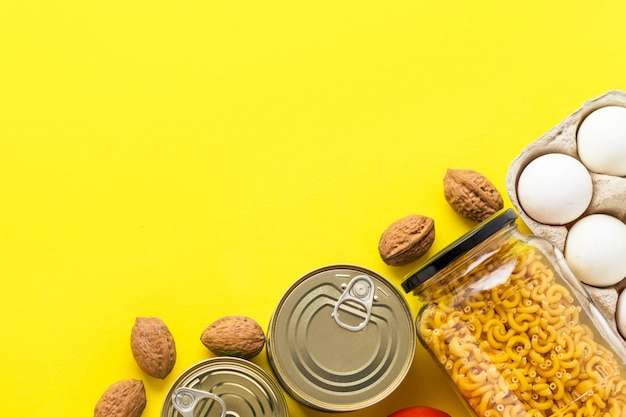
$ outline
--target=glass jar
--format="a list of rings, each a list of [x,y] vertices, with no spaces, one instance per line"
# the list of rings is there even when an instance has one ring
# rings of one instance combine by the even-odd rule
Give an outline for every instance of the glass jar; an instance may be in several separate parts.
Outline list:
[[[402,284],[406,292],[412,291],[419,299],[419,309],[416,321],[419,340],[450,378],[457,392],[473,412],[480,417],[557,417],[626,416],[626,346],[615,330],[601,314],[584,288],[567,266],[563,255],[547,240],[520,232],[515,224],[516,214],[510,209],[492,216],[409,274]]]

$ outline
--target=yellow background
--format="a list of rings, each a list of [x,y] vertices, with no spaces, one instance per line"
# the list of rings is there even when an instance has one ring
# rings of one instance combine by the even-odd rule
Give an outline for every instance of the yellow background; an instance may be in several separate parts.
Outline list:
[[[184,369],[211,355],[198,340],[203,328],[225,314],[249,315],[266,328],[274,307],[288,286],[307,271],[332,263],[353,263],[376,270],[398,286],[411,267],[393,268],[381,262],[377,250],[378,237],[392,221],[414,212],[435,218],[437,237],[431,255],[473,226],[454,213],[444,200],[441,182],[447,168],[470,168],[484,173],[499,189],[510,207],[504,184],[509,163],[525,147],[587,101],[612,89],[626,89],[626,1],[431,2],[409,1],[265,1],[163,0],[142,1],[96,0],[0,0],[0,262],[2,281],[0,304],[0,414],[8,416],[89,416],[103,391],[116,380],[138,377],[146,383],[148,404],[143,416],[158,416],[167,388]],[[429,356],[419,346],[413,367],[401,387],[381,403],[350,416],[385,416],[400,407],[419,404],[441,408],[456,417],[468,415]],[[143,375],[132,358],[128,338],[136,316],[161,316],[177,339],[178,360],[172,373],[163,381]],[[325,416],[287,399],[293,416]],[[264,352],[253,361],[269,370]]]

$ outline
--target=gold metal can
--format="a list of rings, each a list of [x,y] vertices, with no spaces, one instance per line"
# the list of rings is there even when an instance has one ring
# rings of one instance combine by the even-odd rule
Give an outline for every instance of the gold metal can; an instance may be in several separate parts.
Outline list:
[[[329,412],[351,411],[364,408],[380,401],[393,391],[405,377],[412,363],[417,342],[414,319],[404,295],[382,276],[366,268],[350,265],[331,265],[311,271],[296,281],[283,296],[272,315],[268,331],[267,352],[269,361],[277,378],[288,393],[300,402],[310,407]]]
[[[280,386],[270,375],[257,365],[247,360],[231,357],[215,357],[198,363],[188,369],[180,375],[170,388],[166,396],[161,412],[161,417],[192,417],[196,416],[209,417],[285,417],[289,416],[286,401]]]

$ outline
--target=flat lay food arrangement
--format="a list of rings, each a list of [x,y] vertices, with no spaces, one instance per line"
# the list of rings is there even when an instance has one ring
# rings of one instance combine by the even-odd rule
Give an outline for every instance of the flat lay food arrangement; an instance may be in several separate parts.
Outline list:
[[[515,224],[517,217],[513,209],[504,210],[503,198],[491,181],[477,171],[448,169],[442,181],[443,196],[454,212],[479,225],[410,272],[401,288],[420,297],[415,325],[412,310],[396,287],[374,271],[351,265],[333,265],[312,271],[296,281],[282,296],[268,326],[268,335],[252,317],[228,316],[216,320],[203,331],[199,340],[217,357],[254,358],[266,347],[269,362],[279,384],[262,393],[234,394],[245,388],[232,371],[236,363],[223,362],[219,368],[184,380],[165,400],[161,416],[227,415],[289,415],[282,389],[307,407],[330,412],[347,412],[366,408],[384,399],[402,382],[413,362],[416,337],[455,384],[461,397],[476,416],[617,416],[626,415],[626,339],[614,324],[621,317],[616,305],[606,305],[603,299],[593,300],[594,288],[611,286],[626,279],[619,254],[612,251],[622,240],[608,236],[616,226],[604,230],[599,240],[593,226],[573,243],[551,242],[549,231],[540,232],[554,224],[567,234],[577,229],[583,220],[608,213],[622,202],[622,196],[594,200],[591,176],[608,174],[573,174],[556,159],[537,168],[533,164],[546,156],[557,156],[554,135],[550,133],[528,148],[534,151],[524,165],[514,161],[508,178],[514,204],[542,222],[536,235],[519,233]],[[413,213],[394,222],[381,233],[377,249],[382,261],[391,266],[409,265],[423,258],[435,241],[434,219]],[[158,317],[137,317],[131,333],[131,349],[138,366],[150,377],[165,379],[176,362],[176,346],[168,327]],[[107,389],[95,407],[95,417],[140,416],[147,402],[141,381],[119,381]],[[624,92],[613,91],[584,105],[576,122],[582,126],[602,109],[626,108]],[[596,127],[595,140],[601,142],[607,134],[615,137],[615,148],[626,142],[626,110],[609,119],[610,128]],[[596,247],[586,245],[577,258],[569,254],[590,240]],[[396,415],[419,414],[414,407],[397,411]],[[581,129],[576,128],[573,143],[580,143]],[[589,180],[571,187],[566,186],[580,177]],[[257,370],[267,382],[273,377]],[[532,193],[536,188],[542,196],[535,199]],[[205,383],[210,377],[218,379],[214,384]],[[567,130],[559,125],[557,137]],[[575,170],[584,165],[574,162]],[[626,229],[621,219],[613,218]]]
[[[0,343],[2,415],[44,415],[120,417],[626,417],[626,56],[626,5],[615,2],[495,4],[457,2],[259,2],[185,1],[93,2],[58,0],[0,3],[0,173],[2,177]]]

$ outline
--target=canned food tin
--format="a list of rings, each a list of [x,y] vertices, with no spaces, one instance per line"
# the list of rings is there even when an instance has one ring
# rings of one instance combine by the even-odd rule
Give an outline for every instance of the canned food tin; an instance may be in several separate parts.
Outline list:
[[[284,295],[273,313],[268,330],[267,353],[270,364],[286,391],[303,404],[324,411],[335,412],[361,409],[380,401],[393,391],[405,377],[412,363],[416,345],[416,331],[413,316],[404,295],[382,276],[365,268],[349,265],[331,265],[310,272],[295,282]]]
[[[287,405],[282,390],[276,381],[260,367],[249,361],[237,358],[216,357],[201,362],[191,367],[178,377],[167,394],[161,412],[161,417],[191,417],[195,416],[210,417],[288,417]]]

